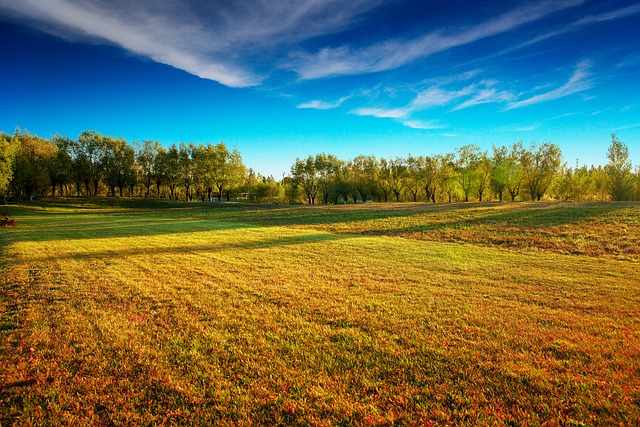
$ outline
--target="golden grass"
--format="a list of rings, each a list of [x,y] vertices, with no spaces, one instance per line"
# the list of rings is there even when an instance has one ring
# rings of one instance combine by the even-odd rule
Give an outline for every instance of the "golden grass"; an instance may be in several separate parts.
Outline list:
[[[229,211],[199,209],[142,213],[127,211],[84,213],[46,212],[20,218],[20,226],[5,236],[3,280],[1,286],[0,425],[38,425],[637,425],[640,421],[640,282],[637,263],[630,257],[570,255],[544,250],[536,252],[505,250],[488,245],[399,238],[392,233],[332,231],[339,221],[322,224],[285,220],[298,215],[316,215],[317,211],[240,209]],[[352,229],[368,221],[400,221],[393,218],[353,219]],[[457,209],[440,215],[462,215]]]

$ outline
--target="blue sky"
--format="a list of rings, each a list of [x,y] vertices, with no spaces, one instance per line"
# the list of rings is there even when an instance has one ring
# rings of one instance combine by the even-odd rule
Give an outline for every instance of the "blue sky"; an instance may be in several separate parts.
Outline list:
[[[223,142],[239,149],[247,166],[278,179],[288,171],[295,158],[326,151],[346,160],[362,153],[386,157],[447,153],[470,142],[485,148],[517,142],[553,142],[561,147],[568,164],[604,164],[612,132],[628,145],[633,163],[640,163],[640,2],[625,0],[479,1],[357,0],[211,0],[0,0],[0,50],[3,60],[0,69],[0,129],[11,133],[16,126],[47,138],[57,133],[75,138],[86,128],[133,141],[153,138],[166,145],[181,142]]]

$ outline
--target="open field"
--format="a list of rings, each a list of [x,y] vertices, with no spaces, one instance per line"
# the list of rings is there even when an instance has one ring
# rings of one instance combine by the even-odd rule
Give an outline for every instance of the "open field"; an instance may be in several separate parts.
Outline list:
[[[0,425],[19,425],[468,425],[579,426],[640,424],[640,204],[468,204],[464,205],[376,204],[324,207],[270,207],[99,200],[93,202],[44,200],[33,204],[6,207],[19,226],[0,230],[2,279],[0,289]]]

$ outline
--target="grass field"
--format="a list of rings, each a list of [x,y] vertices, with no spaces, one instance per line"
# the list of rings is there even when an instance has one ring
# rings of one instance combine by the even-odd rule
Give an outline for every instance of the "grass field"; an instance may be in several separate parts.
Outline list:
[[[0,229],[2,279],[0,289],[0,425],[209,425],[232,426],[269,425],[402,425],[640,426],[640,204],[469,204],[461,205],[375,204],[326,207],[270,207],[105,200],[47,200],[5,208],[19,222],[17,227]]]

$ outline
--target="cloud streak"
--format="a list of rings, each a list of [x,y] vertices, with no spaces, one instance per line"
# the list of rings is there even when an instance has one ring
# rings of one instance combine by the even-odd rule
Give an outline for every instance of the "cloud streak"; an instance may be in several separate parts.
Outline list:
[[[471,43],[492,36],[510,31],[522,25],[535,21],[555,12],[581,4],[584,0],[572,0],[552,1],[548,0],[514,10],[496,18],[491,19],[475,26],[447,33],[440,31],[434,31],[412,39],[392,39],[363,48],[355,49],[345,46],[321,49],[315,54],[299,53],[290,67],[304,80],[308,80],[341,75],[350,75],[383,71],[398,68],[420,58],[424,58],[446,50]]]
[[[96,0],[0,0],[0,10],[29,22],[45,31],[69,39],[96,39],[117,45],[130,52],[185,71],[205,79],[213,80],[232,87],[259,85],[269,71],[254,70],[263,62],[269,62],[269,55],[277,55],[280,48],[342,28],[362,13],[379,5],[381,0],[355,0],[345,3],[340,0],[280,0],[276,2],[261,0],[214,1],[204,2],[192,0],[158,0],[154,1]]]
[[[328,102],[320,100],[314,100],[307,102],[299,104],[296,108],[303,109],[312,109],[325,110],[334,109],[340,107],[343,103],[352,98],[352,96],[346,96],[341,98],[334,102]]]
[[[510,104],[505,110],[510,110],[532,105],[557,99],[571,95],[588,89],[592,87],[592,82],[590,69],[593,63],[589,60],[584,60],[577,64],[573,73],[569,80],[564,84],[557,88]]]

